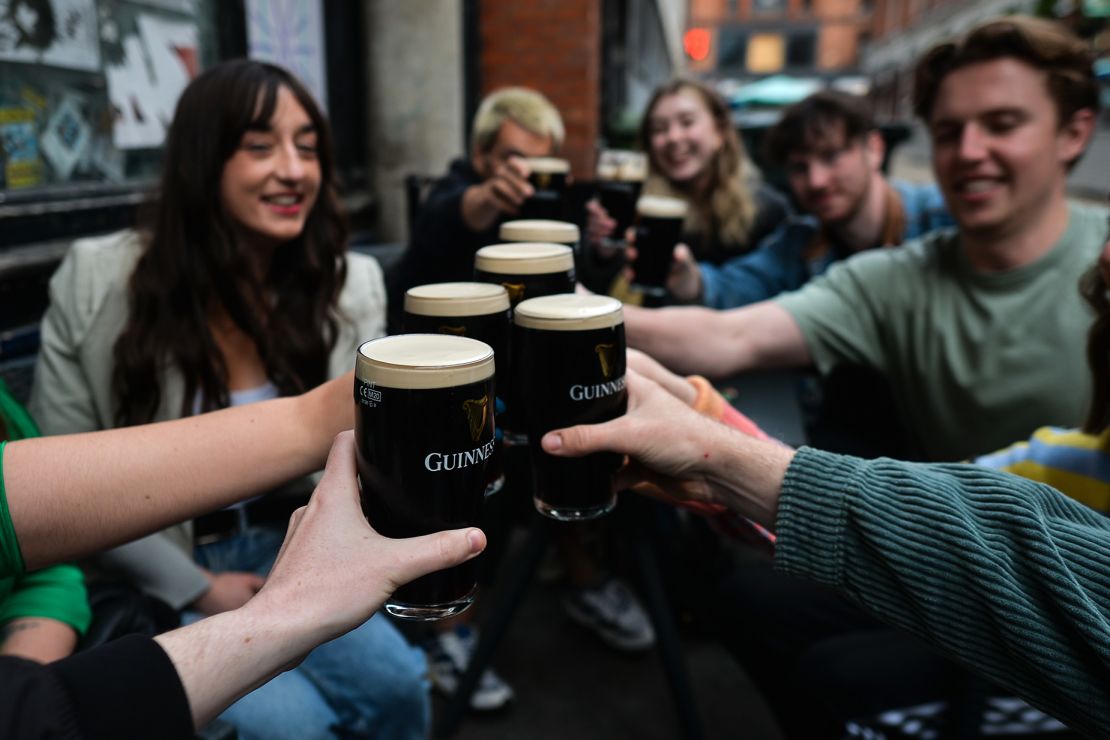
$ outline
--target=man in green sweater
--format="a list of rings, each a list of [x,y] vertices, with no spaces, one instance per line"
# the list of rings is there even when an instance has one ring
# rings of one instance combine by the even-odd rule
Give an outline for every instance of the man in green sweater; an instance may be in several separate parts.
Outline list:
[[[958,229],[939,232],[897,250],[872,250],[845,260],[801,289],[778,298],[726,312],[691,306],[651,310],[626,307],[625,322],[629,345],[646,352],[676,372],[722,378],[750,369],[815,365],[823,374],[845,363],[872,367],[887,377],[916,456],[928,460],[958,460],[998,449],[1046,424],[1076,426],[1082,419],[1090,388],[1082,348],[1090,316],[1074,290],[1080,275],[1094,260],[1107,235],[1106,210],[1070,203],[1065,199],[1067,172],[1083,154],[1094,127],[1099,91],[1085,44],[1057,25],[1029,18],[1016,17],[984,24],[953,44],[942,44],[924,58],[917,69],[915,108],[931,134],[935,175]]]

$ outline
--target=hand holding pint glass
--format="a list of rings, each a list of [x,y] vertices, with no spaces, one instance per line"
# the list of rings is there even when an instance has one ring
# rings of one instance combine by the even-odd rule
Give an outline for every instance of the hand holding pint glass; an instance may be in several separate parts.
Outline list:
[[[355,379],[355,440],[363,513],[378,532],[393,539],[475,525],[486,485],[486,463],[494,451],[494,351],[486,344],[469,338],[446,335],[410,334],[379,338],[362,344],[357,352]],[[450,569],[429,574],[397,589],[384,608],[391,614],[404,619],[435,620],[461,613],[474,601],[476,565],[470,561]]]
[[[625,385],[626,349],[621,302],[605,296],[569,294],[541,297],[524,301],[514,310],[513,345],[513,376],[528,379],[527,388],[518,392],[523,427],[531,439],[538,440],[548,431],[564,427],[610,420],[622,415],[628,406]],[[535,506],[540,513],[559,520],[570,521],[601,517],[617,504],[612,480],[622,461],[620,455],[601,453],[574,459],[553,457],[534,444],[531,449],[535,480]]]
[[[648,296],[661,297],[666,294],[666,280],[671,267],[674,249],[680,240],[688,206],[684,200],[662,196],[644,195],[637,202],[637,224],[635,234],[636,259],[633,267],[635,273],[633,287]]]
[[[647,157],[641,152],[607,149],[601,151],[597,168],[598,202],[615,224],[609,235],[603,238],[601,246],[613,249],[622,249],[626,247],[625,232],[633,224],[636,214],[636,207],[648,170]]]

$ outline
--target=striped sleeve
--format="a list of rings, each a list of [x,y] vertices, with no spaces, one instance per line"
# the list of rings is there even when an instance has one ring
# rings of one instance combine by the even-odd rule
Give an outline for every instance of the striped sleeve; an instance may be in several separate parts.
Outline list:
[[[1110,727],[1110,520],[1045,485],[969,464],[922,465],[885,460],[865,461],[804,448],[796,456],[784,480],[779,506],[776,568],[838,588],[884,620],[925,637],[961,663],[1012,691],[1078,730],[1103,735]]]
[[[974,463],[1007,472],[1050,485],[1070,497],[1105,514],[1110,513],[1110,446],[1110,429],[1097,436],[1072,429],[1043,427],[1036,430],[1029,441],[1018,443],[1000,451],[977,458]]]

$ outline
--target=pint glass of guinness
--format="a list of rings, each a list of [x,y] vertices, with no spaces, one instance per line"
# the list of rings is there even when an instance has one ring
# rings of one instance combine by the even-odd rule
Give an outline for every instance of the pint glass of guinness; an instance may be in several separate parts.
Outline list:
[[[577,259],[579,252],[579,244],[580,232],[577,225],[569,222],[546,219],[522,219],[503,223],[500,228],[499,235],[503,242],[538,243],[556,243],[571,247]]]
[[[570,165],[567,160],[549,157],[530,157],[523,160],[530,171],[529,180],[534,190],[533,195],[522,205],[520,214],[524,219],[562,219]]]
[[[510,321],[510,306],[507,292],[502,286],[489,283],[467,282],[452,282],[417,286],[406,291],[404,303],[403,331],[407,333],[445,334],[470,337],[490,345],[494,350],[496,362],[506,371]],[[487,477],[486,496],[491,495],[503,488],[504,480],[500,456],[501,450],[501,430],[497,430],[495,436],[495,453],[487,462]]]
[[[372,526],[384,536],[395,538],[417,536],[476,524],[485,486],[486,462],[494,452],[494,350],[475,339],[445,335],[411,334],[385,337],[364,343],[357,352],[355,388],[355,433],[362,508]],[[449,617],[466,609],[473,602],[476,579],[475,563],[471,562],[425,576],[399,588],[384,607],[392,615],[406,619],[431,620]]]
[[[644,195],[637,201],[636,249],[637,257],[634,266],[635,275],[633,286],[645,294],[656,297],[666,295],[665,283],[671,265],[674,248],[680,240],[687,209],[687,203],[680,199],[661,196]]]
[[[503,242],[555,243],[565,245],[577,252],[581,232],[576,224],[564,221],[544,219],[522,219],[504,222],[500,227],[499,236]]]
[[[557,295],[525,300],[514,311],[512,374],[529,379],[528,389],[520,393],[522,423],[530,438],[538,441],[547,431],[572,425],[601,423],[622,415],[628,406],[625,385],[626,349],[621,303],[613,298],[591,295]],[[531,446],[535,483],[534,505],[541,514],[568,522],[599,517],[614,508],[616,501],[612,478],[621,463],[621,456],[611,453],[597,453],[574,459],[549,456],[538,443]]]
[[[597,169],[598,202],[617,224],[610,235],[603,240],[603,245],[612,248],[622,249],[626,246],[625,235],[628,228],[632,226],[636,215],[636,203],[640,196],[643,184],[647,174],[647,157],[644,153],[622,150],[602,150]]]
[[[475,277],[477,281],[498,283],[507,289],[512,307],[527,298],[573,292],[575,284],[574,253],[568,246],[550,243],[509,243],[484,247],[478,250],[475,257]],[[499,421],[503,421],[504,442],[506,446],[527,444],[528,439],[517,423],[515,410],[518,406],[517,385],[521,377],[502,373],[502,397],[506,404],[506,411]]]
[[[563,293],[574,293],[575,284],[574,253],[569,246],[551,243],[508,243],[483,247],[477,251],[475,257],[475,280],[501,284],[508,292],[512,306],[527,298]]]

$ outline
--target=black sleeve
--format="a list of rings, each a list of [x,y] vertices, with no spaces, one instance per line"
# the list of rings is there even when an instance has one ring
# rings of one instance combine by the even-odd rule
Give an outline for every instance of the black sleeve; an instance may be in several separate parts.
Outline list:
[[[387,278],[391,333],[396,329],[396,322],[401,310],[405,291],[412,286],[429,283],[472,280],[474,254],[480,247],[497,242],[498,224],[483,232],[473,232],[463,223],[461,207],[463,194],[469,187],[481,183],[481,179],[469,164],[461,160],[455,162],[446,176],[437,181],[419,208],[409,246]]]
[[[0,658],[0,738],[110,738],[122,740],[154,737],[189,740],[195,733],[186,695],[170,659],[156,642],[149,637],[129,636],[46,666],[24,659],[8,657]]]

